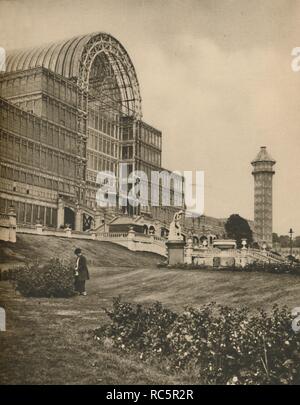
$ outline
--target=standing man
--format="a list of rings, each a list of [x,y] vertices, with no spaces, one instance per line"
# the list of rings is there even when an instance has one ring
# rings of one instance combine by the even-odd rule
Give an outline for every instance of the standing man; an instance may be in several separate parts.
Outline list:
[[[87,294],[85,290],[85,284],[86,280],[89,280],[89,275],[86,258],[82,255],[81,250],[80,248],[76,248],[74,252],[77,257],[77,259],[75,269],[75,291],[76,291],[81,295],[86,296]]]

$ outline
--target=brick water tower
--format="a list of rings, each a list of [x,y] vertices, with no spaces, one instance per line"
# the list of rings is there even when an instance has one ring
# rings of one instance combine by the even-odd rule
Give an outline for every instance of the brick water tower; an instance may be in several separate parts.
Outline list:
[[[272,181],[274,173],[273,167],[276,162],[268,153],[266,147],[262,146],[257,156],[251,163],[253,167],[252,173],[254,177],[254,238],[261,246],[264,242],[268,247],[272,247]]]

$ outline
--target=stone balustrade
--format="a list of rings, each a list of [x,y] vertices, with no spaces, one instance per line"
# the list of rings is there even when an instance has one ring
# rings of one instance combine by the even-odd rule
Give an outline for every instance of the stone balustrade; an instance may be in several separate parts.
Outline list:
[[[169,263],[174,264],[202,265],[212,267],[226,267],[231,266],[244,267],[248,264],[256,262],[265,263],[284,263],[286,259],[268,251],[248,248],[246,248],[245,243],[241,249],[233,248],[229,248],[221,249],[223,248],[194,245],[192,239],[188,238],[187,243],[180,246],[172,246],[172,241],[167,243],[168,249],[168,255]],[[181,249],[182,255],[178,254],[178,249]],[[174,258],[179,258],[177,263],[174,262]]]
[[[117,232],[113,233],[111,232],[97,233],[93,231],[82,232],[73,230],[70,228],[59,229],[47,228],[40,224],[18,226],[17,233],[42,235],[47,236],[52,236],[72,238],[90,240],[94,240],[110,242],[123,246],[132,251],[141,251],[155,253],[162,256],[166,256],[166,248],[164,239],[155,235],[150,235],[138,234],[131,230],[128,233],[124,232]]]

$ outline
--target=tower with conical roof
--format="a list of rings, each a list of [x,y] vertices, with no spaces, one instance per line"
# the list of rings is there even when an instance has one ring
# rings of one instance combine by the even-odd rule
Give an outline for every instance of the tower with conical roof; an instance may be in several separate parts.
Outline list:
[[[265,242],[270,248],[272,245],[272,181],[274,173],[273,167],[276,162],[268,153],[266,147],[262,146],[257,156],[251,163],[253,167],[252,173],[254,177],[254,224],[255,240],[261,245]]]

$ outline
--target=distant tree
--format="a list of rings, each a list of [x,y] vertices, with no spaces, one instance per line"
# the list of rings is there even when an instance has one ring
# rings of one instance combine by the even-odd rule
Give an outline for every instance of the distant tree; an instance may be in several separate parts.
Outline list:
[[[290,237],[287,235],[280,235],[279,238],[280,247],[284,248],[285,247],[289,247],[290,245]]]
[[[242,246],[241,242],[243,238],[247,239],[247,245],[252,244],[253,240],[253,234],[248,222],[248,221],[237,214],[232,214],[228,219],[225,224],[225,227],[226,233],[228,237],[236,240],[237,242],[237,246],[240,247]]]
[[[294,247],[300,247],[300,236],[296,236],[294,240]]]
[[[273,244],[278,243],[279,243],[279,237],[277,233],[272,233],[272,240]]]
[[[278,242],[280,245],[280,247],[285,248],[290,247],[291,242],[290,237],[289,235],[280,235],[278,238]],[[300,247],[300,236],[296,236],[293,240],[292,243],[293,247]],[[273,238],[273,244],[274,242],[274,236]]]

